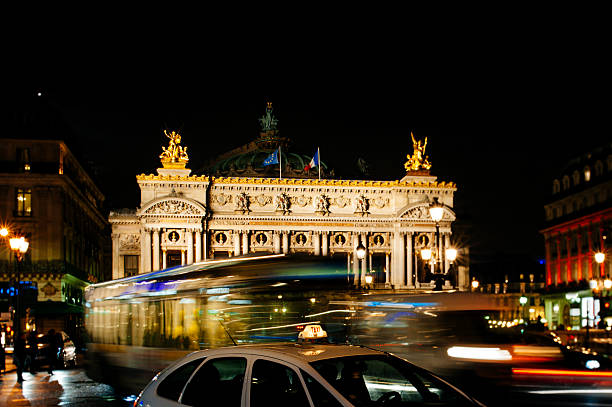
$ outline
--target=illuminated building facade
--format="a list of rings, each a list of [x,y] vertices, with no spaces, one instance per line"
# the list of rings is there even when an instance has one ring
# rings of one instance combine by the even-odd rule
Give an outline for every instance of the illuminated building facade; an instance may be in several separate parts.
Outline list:
[[[18,269],[22,297],[22,331],[37,329],[45,334],[50,328],[75,333],[83,312],[83,289],[91,282],[97,282],[103,279],[103,253],[108,231],[108,223],[101,210],[104,197],[63,141],[26,139],[1,139],[0,144],[0,208],[0,222],[11,234],[3,238],[0,247],[0,310],[3,324],[10,324],[9,307],[14,306],[15,288]],[[29,243],[29,248],[22,261],[16,264],[7,240],[12,235],[24,236]]]
[[[265,114],[260,120],[261,134],[255,141],[221,156],[209,166],[204,175],[192,175],[186,164],[188,160],[186,148],[180,149],[180,135],[166,132],[170,142],[160,156],[163,166],[154,174],[143,174],[136,176],[141,192],[141,200],[139,209],[112,211],[109,218],[112,228],[113,279],[200,261],[254,253],[308,253],[315,256],[339,256],[346,259],[347,272],[356,285],[403,289],[432,287],[429,275],[434,266],[421,260],[420,251],[435,244],[436,226],[428,210],[435,197],[443,206],[443,213],[439,226],[442,258],[438,262],[448,275],[447,289],[452,285],[467,288],[467,269],[462,268],[458,273],[444,254],[451,244],[451,225],[454,220],[453,199],[456,186],[453,182],[439,182],[435,176],[430,175],[428,157],[424,155],[426,142],[413,139],[414,155],[408,157],[405,177],[394,181],[344,180],[330,178],[325,163],[310,171],[303,169],[311,158],[288,152],[287,140],[279,135],[277,121],[269,104]],[[280,164],[262,166],[263,161],[280,147]],[[360,260],[356,249],[362,245],[366,253]]]
[[[558,177],[553,180],[551,198],[544,208],[545,212],[546,226],[541,232],[545,240],[546,266],[546,284],[549,292],[557,292],[546,296],[546,315],[552,326],[574,327],[597,326],[602,313],[600,298],[610,297],[611,291],[604,286],[604,281],[612,276],[612,263],[610,259],[610,242],[608,237],[612,226],[612,145],[606,145],[570,161]],[[605,253],[605,261],[597,263],[595,256],[597,252]]]

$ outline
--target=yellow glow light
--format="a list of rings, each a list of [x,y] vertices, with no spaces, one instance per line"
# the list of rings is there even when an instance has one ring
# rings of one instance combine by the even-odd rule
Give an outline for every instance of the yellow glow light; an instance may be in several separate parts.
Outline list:
[[[0,229],[0,236],[5,237],[7,237],[9,233],[9,230],[7,228],[4,228]]]
[[[602,263],[605,261],[605,254],[601,252],[596,252],[594,256],[597,263],[601,264]]]

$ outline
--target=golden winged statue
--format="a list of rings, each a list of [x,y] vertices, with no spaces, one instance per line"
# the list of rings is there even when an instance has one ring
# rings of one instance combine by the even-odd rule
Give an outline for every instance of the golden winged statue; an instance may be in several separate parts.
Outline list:
[[[180,165],[184,166],[187,162],[189,160],[187,152],[187,147],[183,147],[180,145],[181,141],[181,135],[175,131],[167,132],[167,130],[164,130],[164,134],[170,139],[169,144],[167,148],[162,146],[163,151],[159,157],[166,168],[166,164],[173,163],[177,163]]]
[[[431,164],[428,159],[428,156],[425,155],[425,150],[427,143],[427,136],[423,142],[420,140],[416,141],[413,134],[411,131],[411,136],[413,143],[413,155],[408,154],[407,156],[408,160],[405,164],[406,171],[418,171],[422,169],[427,170],[431,169]]]

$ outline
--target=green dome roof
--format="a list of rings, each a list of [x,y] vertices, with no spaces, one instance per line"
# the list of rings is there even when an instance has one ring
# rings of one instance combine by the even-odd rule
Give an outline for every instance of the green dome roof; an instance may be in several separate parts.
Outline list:
[[[278,173],[278,164],[263,166],[264,160],[270,155],[272,151],[257,150],[231,156],[216,163],[208,169],[208,173],[218,176],[246,176],[275,177]],[[282,165],[282,174],[284,177],[307,178],[313,178],[318,177],[318,170],[316,167],[308,171],[304,171],[304,167],[309,163],[312,157],[289,152],[285,153],[281,150],[280,160]],[[327,168],[326,164],[321,161],[321,169],[323,173]]]

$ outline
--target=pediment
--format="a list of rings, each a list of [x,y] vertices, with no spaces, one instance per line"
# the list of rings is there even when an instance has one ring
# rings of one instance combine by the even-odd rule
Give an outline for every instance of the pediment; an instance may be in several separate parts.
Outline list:
[[[186,198],[170,197],[164,197],[164,198],[151,202],[142,208],[139,215],[145,215],[149,216],[153,215],[166,216],[170,215],[175,216],[204,216],[206,212],[204,206],[195,201]]]
[[[405,218],[424,221],[433,221],[430,215],[429,210],[429,203],[419,203],[406,206],[400,212],[399,218]],[[442,221],[456,221],[456,216],[454,211],[445,205],[443,214]]]

